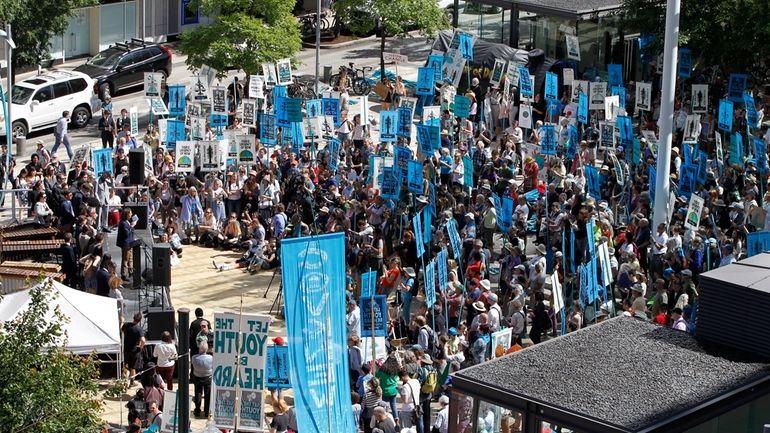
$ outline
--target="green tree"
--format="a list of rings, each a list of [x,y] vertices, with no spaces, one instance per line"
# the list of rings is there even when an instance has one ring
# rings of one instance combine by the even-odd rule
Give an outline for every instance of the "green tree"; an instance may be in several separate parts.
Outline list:
[[[50,42],[53,37],[64,33],[68,26],[68,18],[74,16],[76,8],[98,5],[98,0],[1,0],[0,5],[0,23],[10,23],[12,27],[12,35],[17,47],[13,53],[12,64],[15,72],[17,67],[35,65],[49,58],[50,50]]]
[[[67,320],[57,308],[52,321],[48,322],[49,304],[56,296],[49,282],[30,290],[30,302],[28,308],[12,320],[4,323],[0,329],[0,375],[4,384],[0,387],[0,423],[3,431],[37,433],[57,433],[61,432],[92,433],[99,430],[102,423],[100,418],[102,403],[97,397],[97,361],[91,356],[75,356],[62,348],[62,342],[66,340],[65,324]]]
[[[229,69],[240,69],[249,74],[255,74],[261,71],[262,62],[274,62],[283,58],[293,58],[301,48],[301,41],[298,24],[292,13],[293,3],[283,0],[200,0],[201,9],[204,14],[216,17],[212,23],[184,32],[181,36],[181,51],[188,56],[187,63],[190,68],[199,68],[204,64],[218,70],[220,77],[225,76]]]
[[[729,71],[739,72],[748,71],[757,65],[758,60],[766,59],[770,53],[770,47],[766,42],[770,34],[770,23],[766,18],[766,12],[770,6],[770,0],[700,0],[681,2],[678,46],[691,48],[695,60],[705,65],[720,65]],[[648,46],[648,53],[655,55],[662,52],[664,39],[666,4],[666,0],[625,0],[623,9],[619,12],[622,24],[627,33],[634,31],[656,35],[655,41]]]
[[[385,76],[385,67],[384,56],[386,37],[403,37],[413,30],[419,30],[422,35],[430,37],[434,36],[436,32],[449,26],[446,16],[435,0],[334,0],[333,7],[338,19],[354,32],[359,33],[367,33],[377,29],[380,37],[380,58],[381,76]]]

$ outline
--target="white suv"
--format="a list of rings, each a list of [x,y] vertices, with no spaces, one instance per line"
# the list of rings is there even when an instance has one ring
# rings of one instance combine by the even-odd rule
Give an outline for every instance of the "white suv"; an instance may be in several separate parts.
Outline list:
[[[12,97],[12,117],[11,128],[13,137],[26,136],[28,132],[40,130],[53,127],[64,111],[69,111],[71,116],[71,124],[77,128],[85,126],[89,121],[93,112],[98,110],[100,106],[100,101],[93,91],[94,82],[88,75],[73,71],[47,71],[41,74],[17,83],[13,86]],[[6,135],[4,111],[0,109],[0,136]]]

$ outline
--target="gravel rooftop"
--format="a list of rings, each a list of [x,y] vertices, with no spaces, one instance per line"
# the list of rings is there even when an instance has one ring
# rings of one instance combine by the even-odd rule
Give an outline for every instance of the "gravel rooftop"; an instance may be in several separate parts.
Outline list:
[[[526,400],[537,401],[632,431],[640,429],[751,382],[770,373],[770,361],[761,359],[748,359],[734,354],[707,352],[688,334],[632,318],[619,317],[546,342],[489,362],[460,371],[458,376],[518,395]]]

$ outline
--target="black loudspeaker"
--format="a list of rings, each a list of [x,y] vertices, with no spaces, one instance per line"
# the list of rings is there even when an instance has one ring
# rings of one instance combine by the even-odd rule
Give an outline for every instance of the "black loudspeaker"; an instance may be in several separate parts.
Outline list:
[[[133,262],[132,289],[136,290],[141,287],[142,275],[143,266],[142,265],[142,246],[137,244],[132,247]]]
[[[143,148],[129,149],[129,176],[131,185],[140,185],[145,183],[145,152]]]
[[[147,340],[161,340],[161,334],[165,331],[169,331],[173,339],[175,335],[175,318],[173,309],[166,311],[149,311],[146,316],[147,320]]]
[[[153,285],[158,286],[163,286],[167,287],[171,285],[170,245],[166,243],[153,245],[153,252],[152,256],[153,262],[153,268],[152,273],[153,281]]]
[[[132,210],[133,215],[136,215],[138,219],[134,227],[137,230],[144,230],[148,229],[148,204],[145,202],[126,202],[123,206],[127,208]]]

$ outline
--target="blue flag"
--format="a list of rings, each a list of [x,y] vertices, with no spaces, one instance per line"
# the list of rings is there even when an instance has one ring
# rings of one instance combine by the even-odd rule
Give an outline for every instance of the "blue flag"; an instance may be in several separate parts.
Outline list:
[[[559,94],[558,87],[558,78],[556,74],[551,72],[546,72],[545,89],[545,99],[558,99]]]
[[[281,243],[281,265],[285,302],[284,311],[289,344],[290,372],[298,425],[302,425],[302,433],[322,433],[330,431],[341,432],[351,432],[356,429],[351,408],[350,389],[346,386],[340,386],[349,382],[346,321],[337,319],[346,315],[345,233],[339,233],[284,239]]]
[[[599,172],[597,168],[591,165],[585,165],[584,167],[586,180],[586,184],[589,193],[593,198],[598,200],[601,196],[600,189],[600,185]]]

